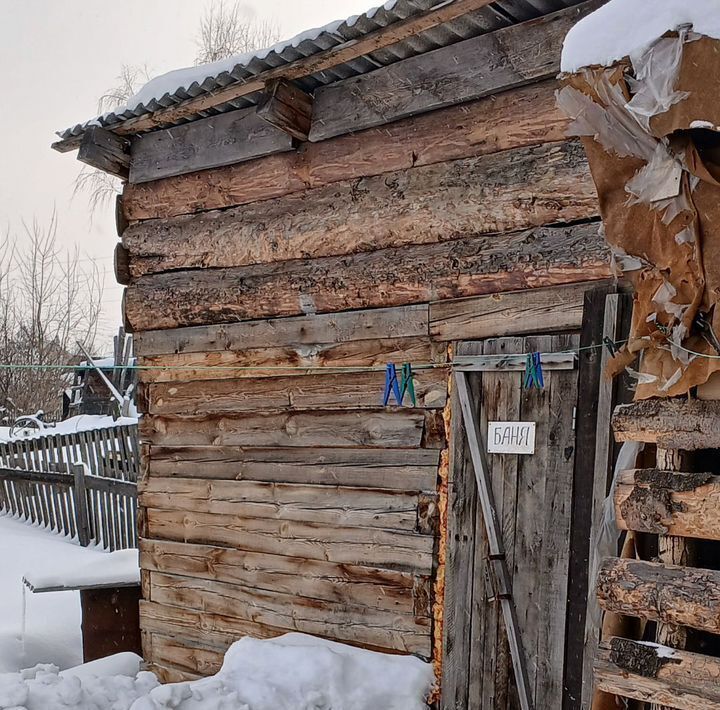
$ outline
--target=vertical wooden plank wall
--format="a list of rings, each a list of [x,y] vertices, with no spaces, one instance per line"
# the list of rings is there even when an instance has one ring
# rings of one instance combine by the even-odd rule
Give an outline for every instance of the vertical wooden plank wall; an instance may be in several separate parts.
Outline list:
[[[448,346],[452,341],[577,329],[581,322],[583,293],[594,281],[608,277],[607,251],[598,231],[596,193],[580,145],[564,139],[565,124],[554,106],[555,81],[544,81],[475,101],[236,165],[126,187],[118,275],[127,288],[124,305],[126,324],[134,333],[142,372],[141,393],[145,469],[140,486],[143,588],[141,615],[146,657],[167,680],[215,672],[229,643],[245,634],[265,637],[295,629],[368,647],[441,659],[441,648],[433,642],[433,610],[444,606],[432,593],[440,547],[448,544],[448,572],[476,555],[473,532],[457,531],[458,520],[474,516],[471,490],[460,490],[457,431],[448,443],[442,414],[448,400]],[[417,406],[381,407],[386,362],[416,364]],[[469,582],[449,573],[444,619],[448,629],[464,626]],[[447,445],[451,451],[448,539],[438,536],[438,465]],[[460,643],[446,633],[444,662],[450,675],[466,673],[452,646]],[[466,708],[467,690],[455,687],[445,707]],[[488,644],[503,643],[498,619],[488,619]],[[513,500],[499,496],[508,517],[514,515]]]

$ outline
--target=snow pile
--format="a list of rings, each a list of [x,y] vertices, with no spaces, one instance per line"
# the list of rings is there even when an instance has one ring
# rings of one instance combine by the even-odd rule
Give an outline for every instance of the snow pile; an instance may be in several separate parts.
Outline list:
[[[413,657],[387,655],[355,648],[305,635],[292,633],[270,640],[258,640],[247,637],[235,643],[227,652],[222,668],[216,676],[194,682],[163,686],[152,690],[147,698],[139,700],[132,706],[132,710],[163,710],[171,708],[182,710],[427,710],[426,700],[434,679],[432,666]]]
[[[109,428],[125,425],[138,424],[138,417],[122,417],[115,419],[109,415],[79,415],[56,423],[44,423],[44,428],[40,430],[29,430],[24,433],[15,435],[12,439],[19,440],[34,439],[52,435],[65,434]]]
[[[425,701],[433,682],[432,666],[413,657],[392,656],[358,649],[300,634],[288,634],[272,640],[241,639],[229,649],[220,672],[214,677],[191,682],[160,686],[152,673],[140,672],[134,677],[122,674],[128,660],[114,657],[102,665],[96,663],[60,674],[55,666],[42,665],[20,673],[0,675],[0,709],[27,710],[170,710],[428,710]]]
[[[110,676],[59,674],[57,666],[40,664],[31,669],[17,673],[0,675],[0,708],[11,710],[65,710],[69,708],[76,710],[128,710],[136,700],[147,696],[150,691],[158,686],[157,678],[151,673],[140,673],[133,677],[118,674]]]
[[[659,38],[667,32],[676,30],[685,25],[692,25],[695,32],[720,40],[720,0],[609,0],[611,1],[577,23],[566,36],[561,59],[561,71],[571,73],[588,66],[599,65],[609,66],[627,56],[634,57],[643,53]]]
[[[44,561],[36,567],[25,571],[24,582],[32,590],[51,590],[74,589],[102,586],[122,586],[140,583],[139,557],[137,549],[127,549],[105,554],[88,562],[84,562],[78,565],[54,564]]]

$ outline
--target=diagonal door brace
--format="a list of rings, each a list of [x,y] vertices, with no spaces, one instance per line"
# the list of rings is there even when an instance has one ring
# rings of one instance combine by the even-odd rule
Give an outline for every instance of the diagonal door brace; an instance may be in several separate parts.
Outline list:
[[[483,441],[469,391],[466,372],[456,370],[454,374],[479,494],[485,528],[489,544],[490,569],[497,595],[500,601],[511,654],[514,672],[522,710],[534,710],[534,706],[527,669],[525,654],[520,633],[516,607],[512,597],[511,580],[507,565],[501,530],[494,501],[489,470],[485,456]]]

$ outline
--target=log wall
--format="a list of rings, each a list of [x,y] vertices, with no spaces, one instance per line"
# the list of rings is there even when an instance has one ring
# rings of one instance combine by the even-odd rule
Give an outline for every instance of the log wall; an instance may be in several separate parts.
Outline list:
[[[533,75],[493,87],[493,95],[236,164],[126,186],[119,211],[118,279],[127,286],[124,304],[125,325],[136,334],[145,468],[140,486],[143,590],[141,613],[146,659],[168,681],[215,672],[229,643],[244,634],[265,637],[298,630],[385,651],[440,659],[447,492],[442,486],[452,412],[449,406],[450,341],[503,335],[576,331],[581,325],[584,291],[609,276],[608,255],[599,231],[597,198],[581,146],[564,138],[565,124],[555,108],[551,65],[533,85]],[[416,365],[416,404],[381,406],[387,362]]]

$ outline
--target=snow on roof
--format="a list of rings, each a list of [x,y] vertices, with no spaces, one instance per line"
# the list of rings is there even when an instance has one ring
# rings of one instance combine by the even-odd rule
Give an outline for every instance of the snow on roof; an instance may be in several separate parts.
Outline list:
[[[683,26],[692,25],[695,32],[720,39],[720,0],[609,0],[611,1],[583,19],[572,28],[565,39],[560,68],[564,72],[574,72],[582,68],[597,65],[609,66],[627,56],[631,57],[640,54],[667,32],[676,30]]]
[[[349,45],[370,34],[422,14],[435,7],[452,4],[458,0],[390,0],[384,4],[357,15],[306,31],[267,49],[234,56],[211,64],[175,70],[151,80],[124,106],[118,107],[113,111],[58,133],[62,141],[71,141],[82,136],[89,126],[98,125],[110,129],[130,119],[147,116],[198,98],[214,94],[230,85],[247,83],[270,71],[280,69],[302,60],[310,60],[321,53]],[[294,80],[301,88],[310,93],[320,86],[367,73],[383,66],[473,37],[537,18],[555,11],[580,4],[583,0],[493,0],[482,7],[382,48],[322,70],[308,69],[308,74]],[[179,123],[254,105],[260,94],[256,92],[235,98],[206,110],[185,112]]]
[[[92,557],[92,561],[69,567],[65,561],[62,565],[55,565],[45,560],[41,568],[25,571],[23,581],[32,592],[42,592],[110,587],[130,586],[140,584],[139,558],[137,549],[127,549]]]
[[[46,424],[45,428],[30,431],[26,430],[11,437],[7,440],[20,440],[33,439],[60,434],[71,434],[77,432],[109,428],[125,425],[137,424],[137,417],[122,417],[115,419],[109,415],[80,415],[52,424]]]

